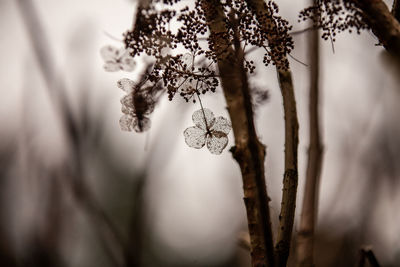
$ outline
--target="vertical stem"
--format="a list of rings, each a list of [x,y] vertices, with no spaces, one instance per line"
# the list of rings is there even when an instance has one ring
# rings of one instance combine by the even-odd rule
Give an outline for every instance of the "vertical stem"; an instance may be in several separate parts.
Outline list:
[[[274,32],[278,27],[272,17],[264,1],[262,0],[247,0],[247,4],[252,10],[264,31],[270,32],[267,37],[269,44],[274,44],[271,48],[271,55],[277,68],[278,78],[283,99],[285,127],[285,167],[283,183],[283,188],[281,206],[281,212],[279,218],[279,222],[278,235],[275,247],[275,266],[286,266],[287,260],[289,255],[291,239],[296,203],[298,175],[297,155],[298,143],[298,124],[295,97],[290,67],[286,57],[284,57],[284,63],[275,59],[275,55],[281,54],[280,49],[282,44],[277,44],[275,36],[280,35],[278,31]]]
[[[302,206],[302,210],[299,229],[297,237],[297,266],[314,266],[314,234],[318,211],[318,206],[319,184],[322,162],[322,154],[323,150],[320,135],[320,122],[318,106],[319,106],[319,33],[317,28],[310,32],[308,50],[310,61],[310,83],[311,81],[309,96],[309,144],[308,159],[304,195]]]
[[[258,139],[255,129],[253,117],[253,112],[247,77],[243,64],[243,50],[239,47],[233,48],[225,36],[229,35],[225,25],[226,16],[219,0],[202,0],[200,3],[205,15],[208,26],[210,30],[210,38],[212,42],[212,48],[217,56],[217,61],[223,90],[231,120],[235,139],[235,146],[232,150],[233,156],[240,166],[243,180],[244,200],[246,206],[249,231],[250,235],[252,266],[268,266],[272,267],[274,265],[273,242],[267,193],[264,173],[265,148]]]

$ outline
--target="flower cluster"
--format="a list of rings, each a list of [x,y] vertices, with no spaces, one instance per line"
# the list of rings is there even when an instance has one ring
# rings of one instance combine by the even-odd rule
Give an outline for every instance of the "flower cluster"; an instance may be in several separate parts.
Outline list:
[[[305,20],[309,19],[313,21],[314,26],[322,29],[322,37],[325,41],[329,39],[333,42],[335,41],[335,37],[338,33],[346,31],[350,33],[354,30],[359,34],[363,30],[369,29],[361,11],[356,6],[354,2],[341,0],[317,0],[316,4],[301,11],[299,16],[299,20]]]
[[[131,131],[133,130],[139,133],[148,130],[150,127],[150,119],[147,117],[153,112],[158,93],[162,90],[158,81],[150,81],[147,74],[148,70],[146,72],[141,78],[139,84],[127,78],[120,79],[117,83],[118,87],[127,93],[121,100],[121,110],[123,114],[119,122],[121,130],[126,131]],[[133,57],[130,55],[129,51],[124,48],[119,49],[109,45],[108,45],[101,48],[100,53],[105,62],[104,67],[105,71],[113,72],[122,70],[130,72],[134,70],[135,64]]]
[[[227,53],[216,54],[214,47],[216,43],[215,38],[222,38],[226,44],[225,50],[231,49],[234,43],[238,41],[241,47],[259,47],[265,51],[264,60],[265,65],[272,63],[282,70],[288,67],[286,56],[293,49],[293,41],[288,32],[291,28],[286,20],[278,16],[278,6],[270,0],[265,4],[265,8],[268,12],[264,16],[269,26],[267,31],[262,27],[246,1],[237,0],[227,1],[221,1],[225,14],[225,26],[228,30],[227,36],[210,36],[204,12],[202,8],[202,0],[196,0],[192,8],[186,6],[180,10],[176,7],[168,8],[174,5],[180,0],[173,0],[167,1],[155,0],[147,5],[139,5],[136,15],[134,28],[124,34],[125,46],[131,50],[131,55],[135,57],[145,54],[153,58],[155,62],[153,72],[149,74],[154,79],[161,78],[171,101],[177,93],[187,101],[191,100],[195,102],[194,95],[214,92],[218,86],[218,75],[215,71],[217,60],[226,57]],[[249,73],[253,73],[255,69],[255,62],[244,59],[244,67]],[[171,55],[165,55],[166,50],[172,50],[178,47],[185,48],[186,53]],[[173,31],[169,30],[172,22],[178,28]],[[188,64],[186,55],[191,55],[191,62]],[[181,68],[184,64],[187,68]]]

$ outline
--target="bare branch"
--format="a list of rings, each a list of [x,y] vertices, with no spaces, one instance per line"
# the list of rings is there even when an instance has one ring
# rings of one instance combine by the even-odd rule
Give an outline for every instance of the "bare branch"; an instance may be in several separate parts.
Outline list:
[[[289,68],[282,68],[280,62],[275,62],[277,69],[279,82],[283,99],[285,126],[285,168],[283,184],[283,189],[281,207],[281,212],[279,218],[279,223],[278,236],[275,247],[275,266],[285,266],[289,255],[291,238],[295,212],[298,176],[297,158],[298,138],[298,124],[295,97],[291,73]],[[266,32],[269,27],[276,28],[275,21],[270,18],[269,12],[263,0],[247,0],[248,5],[256,15],[257,19]],[[274,43],[274,36],[272,33],[268,38],[268,43]],[[279,46],[273,46],[276,51],[272,51],[272,54],[279,54]],[[288,61],[285,55],[284,60]],[[289,63],[283,65],[289,66]]]
[[[273,266],[274,262],[273,253],[273,241],[268,203],[269,199],[267,195],[264,170],[265,148],[258,139],[254,125],[252,104],[247,77],[243,64],[244,52],[236,41],[235,49],[229,47],[226,53],[226,57],[218,57],[218,66],[223,89],[232,123],[232,126],[235,138],[235,147],[231,150],[234,157],[240,166],[242,174],[244,194],[244,199],[246,207],[251,246],[252,266]],[[201,3],[214,44],[213,48],[216,54],[220,54],[220,50],[226,47],[226,40],[221,33],[228,33],[224,22],[226,18],[223,11],[220,1],[216,0],[209,1],[203,0]]]
[[[305,186],[299,230],[297,236],[297,267],[314,266],[314,236],[318,210],[319,183],[322,163],[322,147],[320,135],[320,118],[318,109],[319,105],[319,33],[317,29],[310,33],[308,50],[310,61],[310,83],[311,81],[309,96],[309,147]]]
[[[371,267],[380,267],[380,265],[377,260],[371,248],[362,248],[360,251],[360,256],[358,264],[358,267],[365,267],[366,260],[367,261],[368,261]]]
[[[400,25],[399,21],[395,18],[389,10],[385,3],[381,0],[353,0],[358,8],[362,10],[368,24],[372,31],[377,37],[382,45],[388,50],[388,52],[395,56],[400,60]]]

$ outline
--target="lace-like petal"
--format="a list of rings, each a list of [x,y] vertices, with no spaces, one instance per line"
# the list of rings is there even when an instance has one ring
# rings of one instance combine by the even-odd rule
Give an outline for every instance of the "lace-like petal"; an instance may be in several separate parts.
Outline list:
[[[122,89],[124,91],[129,94],[130,93],[134,91],[135,87],[135,82],[127,78],[125,78],[118,80],[117,83],[118,88]]]
[[[133,94],[128,94],[124,96],[123,96],[120,101],[121,104],[127,108],[134,109],[133,102],[134,104],[133,100],[134,102],[133,98]]]
[[[125,114],[120,118],[119,122],[121,130],[126,131],[132,131],[132,123],[134,119],[132,116]]]
[[[207,139],[207,147],[212,154],[214,154],[218,155],[222,153],[223,149],[227,146],[228,142],[228,138],[227,137],[222,135],[219,137],[218,137],[214,135],[210,135],[212,136]]]
[[[104,70],[108,72],[115,72],[120,70],[120,64],[117,63],[112,61],[110,61],[106,62],[103,66]]]
[[[134,70],[136,64],[133,58],[128,55],[128,56],[122,58],[121,61],[120,68],[124,71],[130,72]]]
[[[205,131],[206,131],[208,126],[209,129],[211,129],[215,121],[215,119],[214,115],[212,111],[206,108],[202,109],[204,110],[201,109],[194,112],[192,116],[192,119],[195,125]]]
[[[115,62],[117,58],[117,54],[119,53],[117,48],[113,46],[109,45],[105,46],[103,46],[100,50],[100,54],[104,61],[109,62],[107,61],[111,61]]]
[[[184,132],[185,141],[188,146],[194,148],[198,149],[202,148],[205,144],[206,140],[206,136],[205,131],[197,127],[188,127]]]
[[[218,132],[223,133],[226,135],[230,132],[231,128],[231,123],[225,118],[221,116],[219,117],[217,117],[211,129],[214,132]]]
[[[134,114],[134,110],[132,108],[128,107],[125,105],[121,105],[121,112],[125,114],[130,114],[130,115]]]

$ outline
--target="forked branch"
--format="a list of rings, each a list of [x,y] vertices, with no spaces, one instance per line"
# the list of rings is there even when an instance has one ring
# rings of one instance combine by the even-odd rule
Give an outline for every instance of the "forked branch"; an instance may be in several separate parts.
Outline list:
[[[298,143],[298,124],[296,106],[293,84],[289,64],[286,55],[283,56],[284,61],[274,61],[274,57],[271,57],[277,68],[278,78],[283,99],[285,126],[285,169],[283,183],[283,189],[281,205],[281,212],[279,218],[279,222],[278,235],[275,247],[275,266],[286,266],[287,260],[289,255],[291,238],[295,212],[298,177],[297,155]],[[248,5],[253,11],[256,16],[259,23],[266,32],[270,32],[267,38],[270,44],[275,44],[277,36],[280,32],[274,32],[278,27],[272,18],[266,5],[263,0],[247,0]],[[281,54],[280,43],[272,46],[273,48],[272,55],[277,55]]]
[[[273,242],[267,193],[264,172],[265,148],[258,139],[254,125],[253,112],[247,77],[243,64],[243,50],[236,45],[234,50],[230,45],[223,56],[218,57],[218,67],[225,97],[232,124],[235,140],[235,146],[232,150],[234,157],[240,166],[243,180],[244,200],[246,206],[251,248],[252,266],[274,266],[273,246]],[[229,32],[225,25],[226,18],[219,0],[203,0],[201,3],[214,45],[213,49],[217,55],[222,54],[220,50],[226,48],[229,41],[224,37]]]

